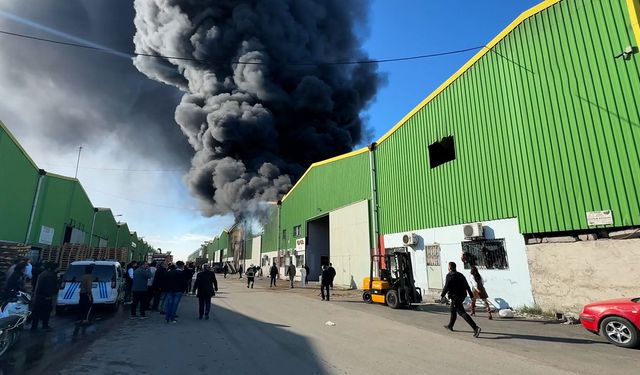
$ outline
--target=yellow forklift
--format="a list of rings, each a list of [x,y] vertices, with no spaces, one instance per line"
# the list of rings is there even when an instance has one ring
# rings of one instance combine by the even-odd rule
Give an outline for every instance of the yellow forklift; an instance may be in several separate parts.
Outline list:
[[[362,295],[363,300],[368,303],[376,303],[385,304],[391,308],[395,309],[405,306],[409,306],[414,303],[420,303],[422,300],[421,288],[415,287],[415,281],[413,275],[411,257],[406,247],[385,249],[385,254],[381,255],[371,255],[370,276],[363,279],[363,287],[364,291]],[[380,277],[373,277],[374,267],[379,267],[380,271]]]

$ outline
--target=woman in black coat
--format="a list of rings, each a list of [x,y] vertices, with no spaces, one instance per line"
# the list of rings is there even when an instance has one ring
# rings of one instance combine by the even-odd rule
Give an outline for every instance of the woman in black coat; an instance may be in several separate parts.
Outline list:
[[[203,316],[208,320],[211,307],[211,299],[215,294],[218,289],[217,281],[215,275],[215,273],[210,270],[210,265],[206,264],[204,266],[204,270],[197,275],[195,283],[193,287],[193,293],[197,295],[199,302],[199,319],[202,320]]]

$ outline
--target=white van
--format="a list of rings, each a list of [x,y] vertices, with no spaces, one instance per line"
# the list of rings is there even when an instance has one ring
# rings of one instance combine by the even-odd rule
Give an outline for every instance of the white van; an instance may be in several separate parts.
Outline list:
[[[79,305],[79,292],[80,282],[85,272],[85,267],[89,265],[93,265],[92,275],[94,279],[92,285],[93,305],[108,305],[115,311],[117,311],[124,298],[125,283],[124,272],[119,262],[115,261],[102,261],[85,260],[81,261],[76,261],[71,264],[63,277],[57,300],[57,310],[62,310],[68,307]]]

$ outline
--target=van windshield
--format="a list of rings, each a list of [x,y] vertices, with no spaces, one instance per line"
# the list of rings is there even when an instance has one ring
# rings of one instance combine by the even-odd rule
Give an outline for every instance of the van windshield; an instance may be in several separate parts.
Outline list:
[[[108,265],[95,265],[92,274],[94,278],[93,282],[110,282],[114,280],[116,275],[115,267]],[[66,282],[75,282],[80,281],[85,271],[85,265],[71,265],[65,274],[63,280]]]

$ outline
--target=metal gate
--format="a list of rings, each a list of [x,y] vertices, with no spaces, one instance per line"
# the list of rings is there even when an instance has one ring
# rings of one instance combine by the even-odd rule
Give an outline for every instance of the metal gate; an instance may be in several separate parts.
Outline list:
[[[431,290],[442,290],[443,286],[442,272],[441,261],[441,249],[439,245],[426,245],[425,248],[426,261],[427,277],[428,288]]]

